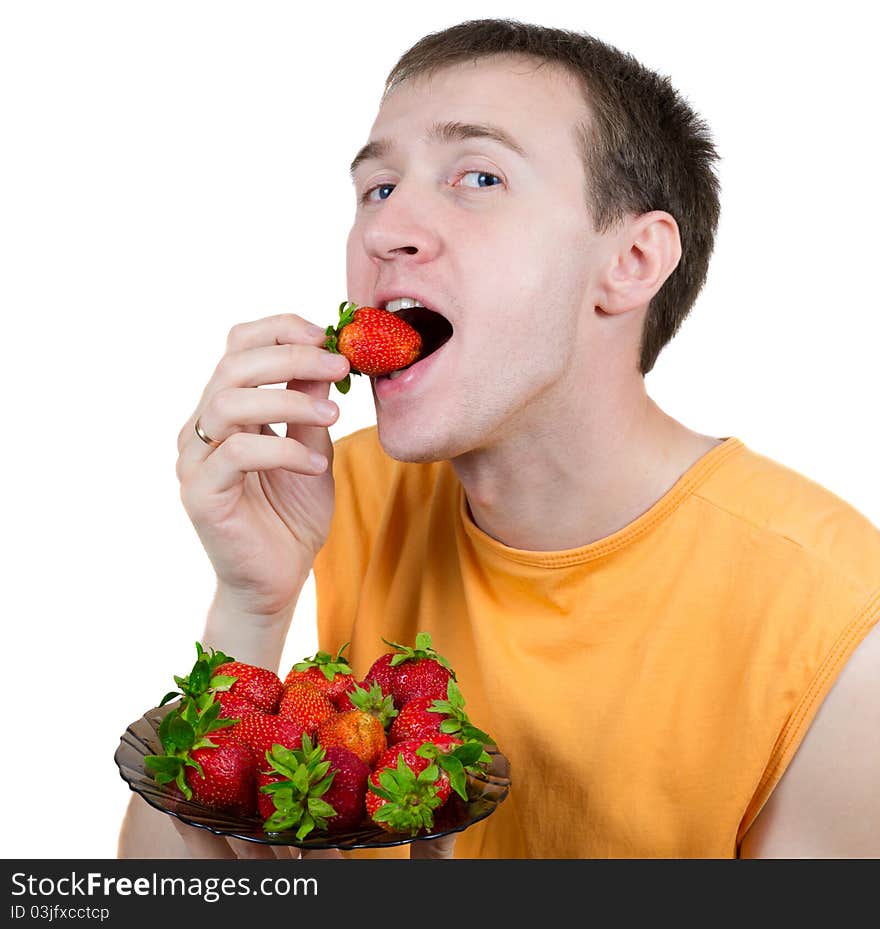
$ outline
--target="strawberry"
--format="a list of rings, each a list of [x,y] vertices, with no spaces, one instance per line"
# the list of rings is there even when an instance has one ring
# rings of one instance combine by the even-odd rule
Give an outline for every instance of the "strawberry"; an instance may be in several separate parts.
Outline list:
[[[345,643],[334,658],[328,653],[320,651],[310,658],[306,658],[294,664],[284,681],[285,687],[300,680],[307,680],[324,693],[333,702],[350,687],[355,680],[353,672],[343,655],[344,650],[351,643]]]
[[[340,745],[352,751],[366,763],[371,766],[387,747],[386,727],[396,713],[392,705],[390,696],[384,696],[378,685],[373,685],[369,692],[357,686],[348,696],[354,705],[352,709],[339,712],[320,724],[317,731],[318,743],[324,746]]]
[[[388,695],[392,694],[394,680],[397,673],[396,669],[390,664],[396,656],[397,652],[388,652],[380,656],[373,662],[364,678],[362,685],[367,689],[374,683],[379,684],[383,694]]]
[[[322,746],[338,745],[346,748],[353,752],[367,764],[371,766],[387,747],[387,739],[384,728],[377,718],[359,709],[353,709],[338,713],[324,722],[318,727],[316,737]]]
[[[433,814],[449,797],[451,785],[448,775],[430,758],[417,754],[424,744],[421,740],[416,739],[396,744],[383,753],[376,762],[368,781],[368,791],[365,802],[367,813],[371,819],[387,831],[414,835],[433,826]]]
[[[436,699],[444,699],[447,695],[448,682],[455,679],[455,675],[447,660],[433,649],[430,633],[422,632],[417,634],[414,648],[391,642],[385,642],[398,650],[390,659],[390,667],[396,671],[392,684],[392,695],[396,708],[400,709],[411,699],[422,696],[430,696]]]
[[[338,832],[358,825],[365,819],[365,795],[370,769],[362,760],[344,748],[314,746],[308,736],[304,736],[301,747],[291,750],[276,745],[267,757],[272,769],[260,777],[259,809],[264,818],[264,829],[268,832],[278,832],[294,828],[298,839],[302,839],[316,828],[329,832]]]
[[[365,819],[365,800],[370,767],[354,753],[344,747],[332,745],[325,747],[326,755],[331,764],[330,771],[335,773],[334,780],[324,798],[336,810],[336,814],[328,819],[327,830],[333,832],[340,831],[357,826]]]
[[[386,310],[367,306],[358,307],[353,303],[343,301],[339,308],[340,317],[336,326],[327,326],[324,347],[333,352],[342,354],[349,360],[352,374],[364,374],[370,376],[381,376],[406,367],[417,360],[422,350],[422,338],[416,330],[396,314]],[[347,393],[350,387],[350,375],[335,384],[341,393]]]
[[[243,743],[249,747],[260,770],[266,769],[266,752],[272,749],[273,745],[278,744],[291,749],[300,745],[305,730],[301,723],[275,715],[264,714],[243,716],[229,731],[229,737]]]
[[[430,741],[414,739],[394,744],[378,759],[369,778],[366,810],[371,819],[387,831],[412,834],[433,828],[435,811],[443,807],[453,790],[462,800],[468,800],[466,772],[478,762],[483,752],[482,744],[474,741],[466,742],[441,734]]]
[[[407,701],[399,712],[388,733],[389,744],[417,737],[428,739],[440,733],[456,736],[464,740],[473,740],[485,743],[490,741],[490,737],[471,723],[464,709],[464,699],[456,682],[451,677],[448,681],[446,699],[442,700],[429,696],[416,697]]]
[[[393,744],[415,738],[424,739],[440,734],[440,725],[444,718],[440,713],[430,711],[436,700],[429,695],[412,699],[404,705],[390,727],[388,734],[389,743]]]
[[[246,715],[265,715],[265,711],[261,709],[249,701],[235,694],[225,691],[221,691],[216,694],[216,700],[221,706],[221,717],[227,718],[238,719]]]
[[[197,700],[186,696],[178,706],[167,712],[159,725],[158,734],[164,754],[144,756],[145,769],[151,771],[155,781],[161,785],[174,783],[187,800],[193,799],[194,791],[191,781],[193,770],[202,777],[196,782],[196,798],[206,802],[214,795],[217,803],[239,804],[240,796],[223,787],[224,772],[231,768],[242,767],[236,757],[242,753],[226,750],[216,756],[211,756],[221,742],[230,741],[229,730],[237,725],[233,719],[219,719],[221,707],[212,694],[204,693]],[[206,777],[201,761],[206,761],[209,772],[216,772],[216,778]],[[203,759],[202,751],[210,753]],[[216,791],[211,786],[216,779]],[[253,771],[250,776],[253,789]]]
[[[354,704],[351,701],[350,696],[358,687],[369,690],[369,685],[364,682],[359,682],[352,676],[347,682],[343,691],[337,696],[331,698],[337,711],[342,711],[354,708]]]
[[[257,766],[252,753],[247,746],[231,738],[217,739],[216,747],[200,747],[191,752],[191,763],[185,767],[185,780],[192,792],[192,798],[198,802],[215,809],[227,811],[245,817],[253,816],[256,811],[256,776]]]
[[[297,682],[285,687],[278,708],[278,715],[285,718],[294,720],[302,725],[310,735],[314,735],[320,723],[337,712],[334,705],[327,696],[323,693],[308,680],[302,679]]]
[[[167,693],[159,704],[160,707],[176,697],[182,697],[186,700],[197,702],[207,694],[216,690],[211,685],[211,679],[217,667],[235,660],[220,651],[216,651],[212,648],[207,651],[196,641],[197,659],[189,675],[182,677],[174,675],[174,680],[180,690]]]
[[[267,669],[242,662],[230,661],[216,667],[211,678],[211,688],[217,691],[227,691],[231,694],[246,700],[268,713],[274,713],[282,693],[283,686],[277,674]]]

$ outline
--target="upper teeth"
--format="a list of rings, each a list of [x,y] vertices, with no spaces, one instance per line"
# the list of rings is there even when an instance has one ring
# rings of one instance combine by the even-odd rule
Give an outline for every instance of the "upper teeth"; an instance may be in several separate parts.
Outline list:
[[[396,312],[402,309],[408,309],[414,307],[425,307],[417,299],[410,297],[402,297],[389,301],[386,305],[386,310],[392,312]]]

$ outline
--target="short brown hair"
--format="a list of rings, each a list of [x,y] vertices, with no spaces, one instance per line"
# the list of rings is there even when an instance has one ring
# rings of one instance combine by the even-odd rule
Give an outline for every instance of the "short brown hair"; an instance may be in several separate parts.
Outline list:
[[[587,201],[596,230],[603,233],[625,217],[660,209],[671,214],[679,226],[682,249],[681,260],[648,307],[641,339],[639,368],[642,375],[650,372],[661,350],[675,336],[705,281],[720,213],[719,183],[713,169],[718,157],[707,126],[665,77],[646,68],[632,56],[589,35],[505,19],[470,20],[424,37],[403,54],[386,79],[385,95],[406,79],[429,74],[456,63],[498,54],[523,54],[562,66],[580,81],[593,116],[592,131],[585,125],[576,128],[584,159]]]

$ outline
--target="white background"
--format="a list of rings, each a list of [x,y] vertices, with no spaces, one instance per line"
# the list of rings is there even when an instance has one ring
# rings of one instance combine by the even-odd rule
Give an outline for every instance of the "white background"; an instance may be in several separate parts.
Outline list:
[[[346,166],[367,138],[386,73],[404,50],[427,32],[481,16],[506,16],[594,33],[667,75],[710,124],[721,155],[722,220],[709,280],[691,316],[648,378],[649,393],[672,415],[704,434],[730,435],[821,482],[880,524],[877,462],[878,217],[876,36],[863,3],[741,3],[709,8],[702,3],[457,2],[349,5],[252,2],[27,2],[0,3],[0,302],[2,306],[4,613],[3,857],[74,858],[115,856],[118,826],[130,793],[112,761],[120,733],[190,668],[214,584],[208,561],[180,504],[174,470],[176,438],[222,351],[228,329],[236,322],[291,310],[325,326],[345,297],[344,244],[354,204]],[[314,599],[310,585],[298,609],[283,665],[314,651]],[[359,379],[343,404],[336,437],[373,422],[369,385]]]

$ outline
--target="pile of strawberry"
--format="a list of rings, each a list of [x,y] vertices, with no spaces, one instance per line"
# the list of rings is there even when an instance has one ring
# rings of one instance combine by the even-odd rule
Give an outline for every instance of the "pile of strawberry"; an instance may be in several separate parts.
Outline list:
[[[389,832],[416,835],[435,826],[435,817],[454,796],[467,800],[467,775],[485,767],[491,761],[484,747],[491,738],[469,722],[453,668],[434,650],[429,633],[418,633],[414,647],[386,642],[393,650],[377,657],[363,680],[357,680],[344,655],[347,642],[334,657],[322,651],[294,665],[283,681],[271,670],[240,662],[196,642],[197,660],[188,677],[173,677],[179,689],[166,694],[159,706],[180,698],[158,728],[164,754],[146,756],[145,763],[155,780],[208,807],[246,817],[259,816],[267,833],[295,830],[297,840],[320,833],[337,833],[374,822]]]

